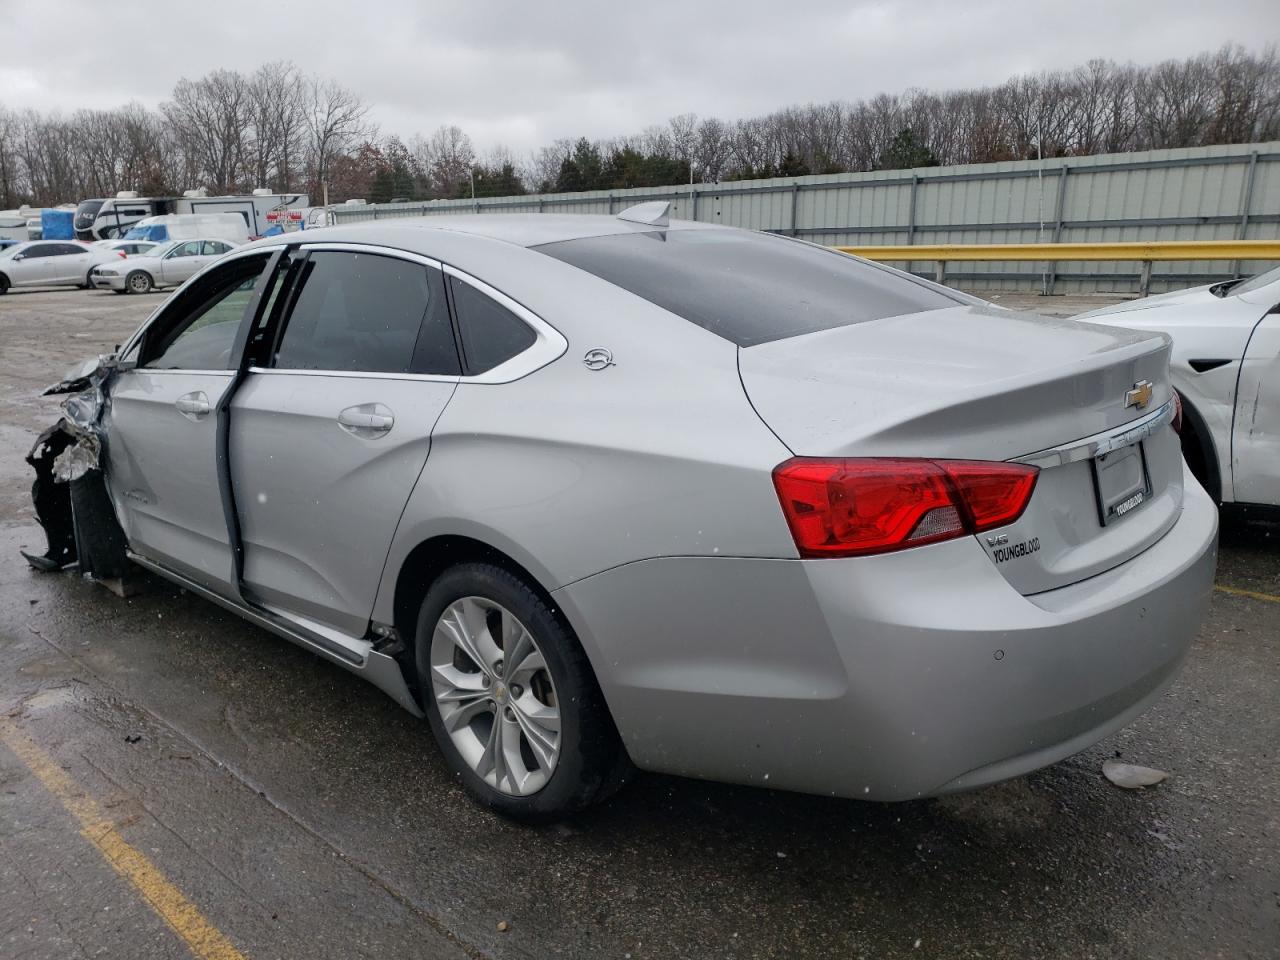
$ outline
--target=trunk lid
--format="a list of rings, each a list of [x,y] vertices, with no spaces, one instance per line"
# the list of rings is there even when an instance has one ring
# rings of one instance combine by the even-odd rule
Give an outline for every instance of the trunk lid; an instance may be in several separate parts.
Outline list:
[[[762,419],[796,455],[820,457],[923,457],[986,460],[1012,460],[1093,437],[1118,434],[1158,412],[1172,396],[1168,368],[1171,341],[1166,335],[1043,317],[984,306],[960,306],[871,321],[744,348],[739,353],[743,386]],[[978,537],[1009,582],[1026,595],[1067,585],[1126,561],[1158,539],[1175,520],[1182,503],[1182,467],[1177,438],[1166,424],[1127,449],[1136,459],[1112,453],[1096,466],[1090,457],[1043,467],[1029,508],[1015,524]],[[1114,498],[1136,483],[1142,488],[1139,503],[1102,523],[1095,470],[1101,472],[1103,493]],[[1126,404],[1126,395],[1144,380],[1151,383],[1151,398],[1140,408]]]

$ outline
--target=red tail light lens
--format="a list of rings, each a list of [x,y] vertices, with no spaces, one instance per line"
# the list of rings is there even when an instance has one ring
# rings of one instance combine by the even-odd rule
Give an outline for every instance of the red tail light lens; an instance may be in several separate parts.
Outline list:
[[[996,462],[882,458],[836,459],[795,458],[778,466],[773,472],[774,485],[800,554],[805,557],[841,557],[881,553],[972,534],[1013,522],[1023,513],[1034,489],[1039,468],[1020,464]]]

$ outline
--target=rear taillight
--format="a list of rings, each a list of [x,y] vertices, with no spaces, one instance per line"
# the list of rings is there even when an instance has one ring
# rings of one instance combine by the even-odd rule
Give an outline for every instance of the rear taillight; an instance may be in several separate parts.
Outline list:
[[[959,537],[1012,523],[1023,513],[1034,489],[1039,468],[1020,464],[997,462],[887,458],[845,459],[792,458],[773,470],[774,485],[800,554],[805,557],[843,557],[881,553]]]
[[[1180,434],[1183,421],[1183,404],[1180,395],[1177,390],[1172,390],[1172,396],[1174,403],[1174,414],[1172,422],[1172,427],[1175,432]]]

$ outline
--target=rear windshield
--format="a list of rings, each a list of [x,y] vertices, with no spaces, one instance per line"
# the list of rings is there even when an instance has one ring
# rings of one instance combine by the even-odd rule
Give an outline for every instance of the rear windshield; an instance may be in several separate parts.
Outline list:
[[[534,249],[586,271],[662,307],[738,345],[744,347],[866,321],[948,307],[962,302],[899,273],[815,246],[765,234],[742,231],[685,229],[585,238],[539,245]]]

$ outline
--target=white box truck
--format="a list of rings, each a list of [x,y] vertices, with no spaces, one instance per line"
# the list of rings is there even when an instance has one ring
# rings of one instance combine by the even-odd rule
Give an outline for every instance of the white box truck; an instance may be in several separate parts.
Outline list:
[[[145,218],[134,224],[124,235],[125,240],[144,240],[162,243],[170,240],[214,238],[227,240],[237,244],[249,242],[250,234],[245,219],[238,213],[202,213],[198,214],[169,214]]]

